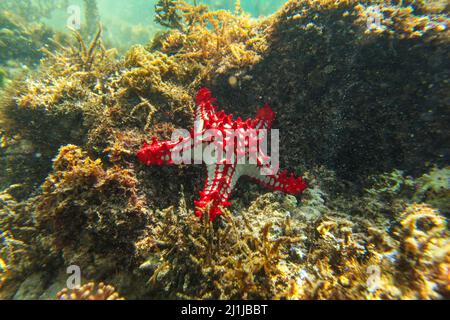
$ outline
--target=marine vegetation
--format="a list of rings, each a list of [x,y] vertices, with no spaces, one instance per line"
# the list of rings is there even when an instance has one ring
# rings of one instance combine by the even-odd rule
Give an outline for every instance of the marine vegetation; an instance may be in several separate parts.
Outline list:
[[[86,22],[85,21],[84,32],[86,36],[87,37],[95,37],[97,29],[100,24],[99,10],[98,9],[97,0],[83,0],[84,4],[84,6],[85,14],[84,14]]]
[[[222,74],[231,69],[244,69],[258,62],[266,48],[266,40],[270,26],[264,22],[259,22],[240,10],[235,14],[226,10],[209,11],[203,5],[193,6],[181,1],[162,1],[170,3],[170,9],[166,9],[163,14],[157,15],[157,20],[173,28],[153,42],[152,48],[156,48],[183,61],[200,64],[203,70],[201,76],[215,75]]]
[[[53,162],[53,171],[47,178],[42,187],[42,193],[36,197],[34,209],[35,213],[36,225],[43,235],[43,240],[57,250],[61,250],[65,260],[74,264],[79,263],[85,266],[84,273],[90,273],[90,269],[113,270],[116,265],[129,263],[126,257],[133,252],[133,247],[141,229],[146,225],[148,218],[145,199],[138,194],[137,186],[138,182],[133,171],[116,166],[104,169],[101,159],[92,159],[77,146],[68,145],[61,148],[60,152]],[[101,254],[101,259],[97,256],[102,252],[111,252],[111,255]],[[84,236],[73,238],[73,234],[82,234]],[[123,255],[116,254],[123,250]]]
[[[6,79],[0,98],[0,298],[26,299],[117,298],[136,299],[185,298],[216,299],[450,299],[449,190],[450,173],[449,158],[450,39],[448,6],[436,1],[289,0],[273,15],[254,19],[236,2],[235,10],[212,10],[204,5],[193,5],[178,1],[157,1],[156,19],[165,29],[148,44],[131,46],[122,57],[103,40],[107,26],[96,25],[90,32],[69,31],[64,37],[54,36],[32,61],[40,63],[36,70],[6,68]],[[147,166],[155,155],[151,150],[169,140],[176,129],[194,127],[195,115],[202,107],[212,117],[213,97],[204,89],[195,97],[201,87],[210,88],[225,111],[214,115],[221,118],[232,113],[249,119],[258,105],[269,104],[255,118],[280,129],[280,165],[301,178],[288,178],[294,189],[269,184],[271,191],[243,179],[215,203],[205,215],[210,194],[205,193],[196,208],[194,200],[203,187],[202,166]],[[10,27],[0,30],[0,44],[30,31],[0,15]],[[83,286],[67,290],[67,266],[80,266]],[[171,159],[156,158],[157,164]]]
[[[0,68],[0,88],[2,88],[3,87],[5,83],[6,73],[3,69]]]

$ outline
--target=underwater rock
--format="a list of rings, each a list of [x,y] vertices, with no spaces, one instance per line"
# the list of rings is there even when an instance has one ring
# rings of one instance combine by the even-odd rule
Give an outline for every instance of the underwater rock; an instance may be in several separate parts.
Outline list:
[[[45,282],[45,275],[41,273],[37,273],[28,277],[24,280],[15,294],[13,298],[15,300],[37,300],[40,296],[44,290]]]
[[[293,167],[324,165],[333,170],[342,178],[354,181],[363,180],[370,174],[378,174],[400,168],[411,174],[419,175],[426,171],[424,165],[427,161],[441,166],[449,162],[450,138],[447,127],[450,117],[448,105],[450,88],[449,65],[450,38],[449,19],[445,10],[433,15],[424,14],[405,3],[393,5],[388,2],[370,1],[301,0],[287,2],[270,20],[270,33],[265,37],[267,44],[259,62],[253,65],[246,74],[251,80],[243,81],[236,90],[228,85],[229,74],[215,79],[216,86],[212,87],[218,98],[228,104],[232,110],[248,116],[252,106],[266,100],[277,113],[278,126],[281,130],[281,162]],[[371,8],[382,14],[378,30],[369,25]]]
[[[450,296],[450,281],[449,277],[450,263],[450,236],[445,218],[432,208],[424,204],[414,204],[406,208],[400,217],[400,222],[402,226],[399,236],[400,236],[402,257],[399,262],[401,264],[407,264],[400,267],[405,271],[405,275],[410,286],[415,287],[417,291],[412,293],[412,298],[419,299],[432,299],[441,298],[448,299]]]
[[[56,278],[49,281],[50,285],[48,285],[48,286],[39,297],[39,300],[54,300],[58,293],[59,292],[64,289],[67,285],[67,281],[68,275],[66,272],[60,272],[56,277]]]
[[[132,170],[123,169],[115,167],[105,170],[100,159],[93,160],[84,152],[76,146],[70,145],[61,148],[59,155],[53,161],[53,171],[46,180],[42,187],[43,192],[35,200],[35,217],[37,226],[45,235],[55,252],[60,252],[67,265],[75,264],[80,266],[87,276],[98,271],[94,270],[102,269],[106,272],[113,269],[115,265],[132,265],[133,249],[133,244],[142,229],[148,221],[148,216],[144,201],[137,193],[137,181]]]

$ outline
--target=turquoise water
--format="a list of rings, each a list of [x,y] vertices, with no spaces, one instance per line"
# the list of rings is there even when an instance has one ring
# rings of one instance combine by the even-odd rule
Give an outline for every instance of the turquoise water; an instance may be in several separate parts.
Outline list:
[[[135,43],[144,44],[151,40],[152,36],[157,32],[162,30],[161,26],[157,25],[154,20],[154,7],[158,0],[133,0],[129,1],[115,0],[97,0],[101,23],[106,27],[105,38],[111,40],[115,47],[125,47]],[[286,1],[282,0],[265,1],[267,0],[243,0],[240,5],[244,11],[254,17],[266,16],[272,14]],[[71,5],[80,6],[82,15],[85,9],[85,2],[82,0],[72,0],[67,3],[68,5],[60,9],[56,9],[52,14],[51,19],[45,18],[42,20],[61,31],[65,30],[69,14],[66,9]],[[200,1],[190,0],[186,3],[195,4],[205,4],[212,10],[224,9],[234,11],[235,7],[235,0],[210,0]],[[135,37],[130,40],[129,33],[132,28],[141,30],[141,35]],[[83,24],[83,17],[81,23]]]

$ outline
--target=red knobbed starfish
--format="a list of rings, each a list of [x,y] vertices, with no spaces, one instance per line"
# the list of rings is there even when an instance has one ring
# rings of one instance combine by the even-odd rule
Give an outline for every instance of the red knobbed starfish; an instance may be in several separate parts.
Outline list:
[[[198,93],[196,98],[195,123],[195,129],[183,137],[170,141],[159,142],[154,136],[150,145],[145,143],[137,154],[138,159],[145,165],[168,165],[179,163],[179,155],[185,159],[194,159],[195,163],[206,163],[207,171],[207,176],[204,189],[200,193],[200,200],[195,202],[196,207],[195,214],[200,217],[207,213],[211,222],[222,213],[221,208],[230,205],[228,200],[237,181],[242,176],[248,176],[263,186],[275,190],[295,195],[300,193],[307,187],[301,177],[296,177],[292,174],[288,175],[286,172],[264,175],[262,170],[269,168],[266,155],[254,146],[264,138],[271,127],[275,114],[267,104],[257,111],[256,118],[244,121],[240,119],[233,120],[232,115],[227,115],[224,111],[216,112],[217,107],[213,105],[215,100],[208,89],[202,88]],[[202,156],[202,150],[211,146],[220,148],[211,153],[212,161],[199,160],[198,155]],[[225,158],[221,151],[230,147],[230,151]],[[238,142],[234,144],[235,138]],[[241,160],[246,158],[247,162]]]

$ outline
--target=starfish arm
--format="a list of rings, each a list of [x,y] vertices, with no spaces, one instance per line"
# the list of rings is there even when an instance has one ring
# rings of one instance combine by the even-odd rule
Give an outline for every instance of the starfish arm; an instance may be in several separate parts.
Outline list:
[[[180,137],[178,141],[159,141],[153,136],[151,144],[144,143],[141,149],[138,151],[137,156],[140,162],[146,165],[165,165],[180,164],[184,161],[192,159],[192,154],[193,140],[190,135],[187,137]],[[185,158],[186,153],[189,159]]]
[[[259,166],[252,166],[247,169],[243,175],[245,175],[251,178],[264,187],[272,190],[279,191],[290,194],[295,195],[301,194],[306,188],[306,184],[301,177],[295,177],[293,173],[289,174],[285,171],[272,175],[263,175],[261,171],[262,171],[263,167]]]
[[[206,88],[201,88],[198,93],[195,100],[197,106],[195,110],[194,118],[196,123],[200,123],[202,128],[207,127],[211,122],[215,120],[215,111],[217,107],[213,105],[216,99],[212,97],[212,93]]]
[[[195,201],[196,209],[195,214],[199,217],[203,216],[204,213],[208,214],[210,220],[212,221],[218,216],[222,214],[221,207],[230,206],[228,199],[239,177],[237,174],[235,165],[225,165],[217,164],[215,165],[207,165],[207,171],[208,173],[204,189],[200,193],[200,200]]]

